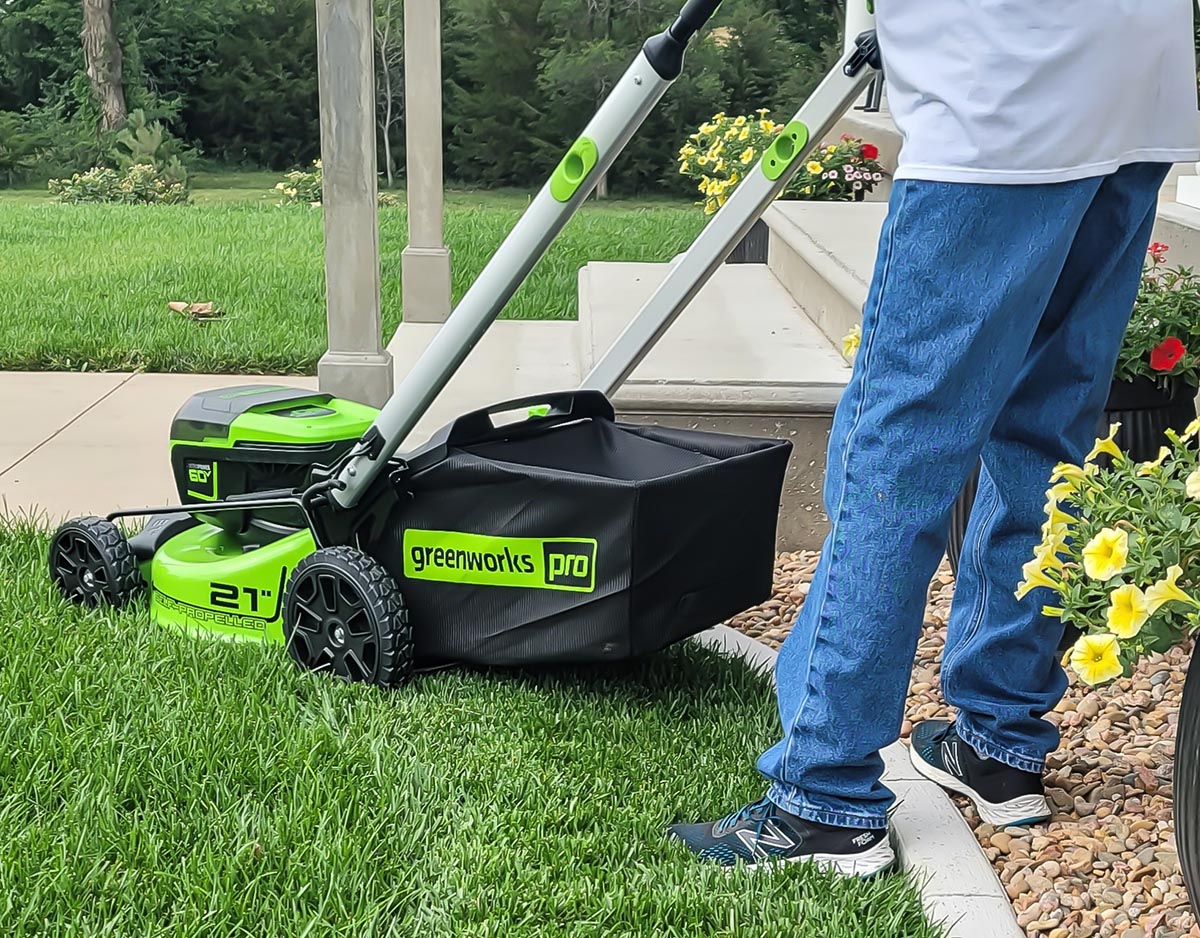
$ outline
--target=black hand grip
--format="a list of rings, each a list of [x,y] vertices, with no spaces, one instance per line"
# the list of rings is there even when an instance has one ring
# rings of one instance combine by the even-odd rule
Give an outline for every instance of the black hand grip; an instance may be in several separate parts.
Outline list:
[[[712,16],[720,4],[721,0],[688,0],[670,29],[673,37],[684,44],[688,43],[694,34],[700,30]]]
[[[662,32],[648,39],[642,48],[646,58],[657,74],[666,81],[674,81],[682,72],[684,54],[690,40],[710,19],[720,4],[721,0],[688,0],[672,25]]]
[[[603,392],[592,390],[574,390],[531,396],[499,403],[462,415],[450,424],[445,442],[449,445],[458,446],[482,442],[511,434],[515,428],[543,428],[550,425],[588,418],[615,421],[615,411]],[[532,417],[526,421],[497,427],[492,418],[495,414],[532,408],[541,406],[548,407],[546,414]]]

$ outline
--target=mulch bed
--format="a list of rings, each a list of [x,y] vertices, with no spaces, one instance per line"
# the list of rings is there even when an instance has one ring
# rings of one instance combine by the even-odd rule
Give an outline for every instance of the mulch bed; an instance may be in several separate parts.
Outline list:
[[[1200,935],[1200,926],[1189,906],[1176,854],[1171,813],[1171,778],[1178,711],[1191,643],[1142,661],[1134,675],[1094,691],[1074,680],[1062,702],[1048,718],[1060,726],[1063,743],[1047,762],[1047,791],[1057,813],[1049,822],[1027,828],[997,829],[981,822],[966,799],[954,796],[1000,878],[1028,935],[1046,938],[1175,938]],[[953,593],[953,578],[945,564],[931,583],[925,623],[914,666],[902,736],[906,739],[915,721],[953,715],[940,696],[939,677],[942,646]],[[729,624],[777,649],[784,640],[806,595],[818,556],[812,551],[778,555],[773,599],[738,617]]]

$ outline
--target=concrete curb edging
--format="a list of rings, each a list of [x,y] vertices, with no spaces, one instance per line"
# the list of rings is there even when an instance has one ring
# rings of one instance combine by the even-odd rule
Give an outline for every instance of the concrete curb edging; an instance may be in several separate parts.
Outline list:
[[[1012,905],[975,837],[956,806],[939,786],[921,777],[911,765],[906,747],[897,742],[883,751],[885,765],[884,780],[898,797],[891,824],[892,835],[902,867],[912,873],[922,892],[926,911],[932,921],[945,924],[948,938],[1023,938],[1025,932],[1017,925]],[[728,656],[742,658],[758,670],[771,674],[778,654],[772,648],[723,624],[696,636],[694,641]]]

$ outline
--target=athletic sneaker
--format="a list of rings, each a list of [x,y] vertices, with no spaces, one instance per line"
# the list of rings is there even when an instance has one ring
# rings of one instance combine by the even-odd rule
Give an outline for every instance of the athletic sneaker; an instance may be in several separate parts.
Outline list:
[[[1000,827],[1032,824],[1048,819],[1051,814],[1041,774],[1017,769],[990,758],[982,757],[957,734],[955,724],[951,721],[931,720],[919,723],[912,729],[910,756],[913,765],[919,773],[942,787],[970,798],[984,822]]]
[[[728,867],[740,865],[750,868],[797,862],[811,862],[825,869],[832,869],[844,875],[864,877],[874,875],[890,868],[896,860],[886,830],[835,827],[809,821],[784,811],[765,798],[737,811],[714,823],[673,825],[668,834],[679,840],[700,859]]]

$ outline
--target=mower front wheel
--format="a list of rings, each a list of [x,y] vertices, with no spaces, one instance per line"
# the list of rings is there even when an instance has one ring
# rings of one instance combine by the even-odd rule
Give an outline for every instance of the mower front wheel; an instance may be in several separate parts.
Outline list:
[[[77,604],[94,607],[103,604],[119,608],[129,603],[142,591],[144,584],[136,559],[127,539],[116,525],[102,518],[91,516],[69,520],[59,527],[52,538],[49,553],[50,576],[65,596]]]
[[[345,680],[393,688],[405,682],[413,672],[413,641],[408,612],[394,578],[376,561],[357,549],[342,546],[319,549],[299,562],[293,572],[286,591],[283,630],[287,649],[297,664],[312,671],[329,672]]]

